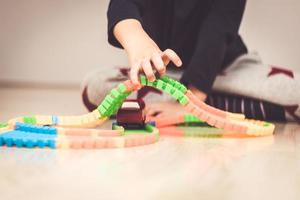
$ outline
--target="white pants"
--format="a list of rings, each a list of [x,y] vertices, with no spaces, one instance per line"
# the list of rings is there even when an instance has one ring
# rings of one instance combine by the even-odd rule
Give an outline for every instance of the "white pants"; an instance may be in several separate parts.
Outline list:
[[[213,90],[236,95],[248,97],[273,103],[289,108],[287,116],[292,115],[300,116],[300,110],[299,106],[300,98],[300,72],[264,64],[257,53],[250,53],[241,56],[234,61],[230,66],[226,68],[224,72],[218,75],[213,86]],[[120,70],[120,67],[106,67],[93,72],[86,76],[82,84],[82,88],[87,88],[87,94],[90,102],[97,106],[109,92],[121,82],[128,79],[126,72],[126,69]],[[169,96],[165,94],[161,95],[153,94],[152,93],[147,96],[146,101],[153,102],[169,100]],[[169,71],[168,69],[167,74],[171,77],[178,80],[182,76],[182,71]]]

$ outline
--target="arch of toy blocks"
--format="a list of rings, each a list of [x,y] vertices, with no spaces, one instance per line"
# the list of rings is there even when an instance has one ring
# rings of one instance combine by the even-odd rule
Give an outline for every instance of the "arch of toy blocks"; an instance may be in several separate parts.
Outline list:
[[[108,94],[97,108],[101,116],[110,118],[109,117],[112,115],[120,108],[123,102],[134,90],[134,88],[130,81],[126,81],[126,82],[120,84]],[[188,97],[184,94],[187,92],[187,88],[183,85],[176,81],[169,78],[165,77],[160,78],[153,82],[148,81],[145,76],[141,76],[140,79],[142,87],[143,86],[148,86],[153,87],[169,94],[182,105],[186,105],[188,102]],[[168,80],[169,82],[166,81]]]
[[[140,76],[141,86],[148,86],[153,87],[169,94],[183,106],[187,111],[203,121],[214,127],[226,130],[235,133],[239,133],[251,135],[269,135],[273,133],[274,129],[274,125],[269,123],[252,120],[246,120],[243,115],[223,111],[212,107],[198,100],[191,91],[187,90],[187,88],[183,85],[177,81],[165,76],[157,79],[153,82],[148,81],[145,76]],[[134,88],[130,80],[120,84],[119,84],[117,88],[113,89],[104,99],[98,107],[97,109],[102,117],[106,117],[108,118],[116,112],[121,106],[123,102],[134,90]]]

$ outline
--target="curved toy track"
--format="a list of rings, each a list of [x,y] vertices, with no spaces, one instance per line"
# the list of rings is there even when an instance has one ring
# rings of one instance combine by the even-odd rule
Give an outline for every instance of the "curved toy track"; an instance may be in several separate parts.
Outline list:
[[[157,142],[159,134],[158,129],[150,125],[146,125],[146,130],[129,134],[123,129],[119,127],[115,130],[85,129],[99,126],[104,122],[120,108],[123,102],[135,89],[130,80],[120,84],[107,95],[95,111],[87,114],[78,116],[44,116],[40,115],[19,117],[8,121],[8,124],[1,124],[0,129],[0,145],[23,147],[36,147],[67,148],[107,148],[135,146],[149,144]],[[154,87],[169,94],[181,104],[190,115],[186,116],[182,115],[168,118],[157,121],[158,125],[168,125],[185,122],[192,120],[200,120],[227,133],[254,136],[264,136],[273,134],[275,126],[273,124],[261,121],[251,120],[245,119],[245,115],[227,112],[212,107],[197,99],[192,92],[188,90],[184,85],[166,76],[161,77],[153,82],[148,81],[144,75],[140,77],[142,86],[147,86]],[[53,126],[51,127],[43,127],[45,126]]]

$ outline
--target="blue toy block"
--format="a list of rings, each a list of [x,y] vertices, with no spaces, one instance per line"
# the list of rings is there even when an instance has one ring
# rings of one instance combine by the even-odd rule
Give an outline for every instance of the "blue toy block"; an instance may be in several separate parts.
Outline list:
[[[21,148],[23,145],[23,140],[18,138],[19,139],[15,139],[15,142],[14,142],[16,146],[16,147]]]
[[[25,147],[30,148],[37,147],[44,148],[44,147],[55,148],[56,146],[56,140],[55,142],[56,136],[57,135],[49,134],[31,133],[18,130],[14,130],[0,135],[0,143],[1,145],[5,145],[9,147],[15,146],[20,148],[21,147]]]
[[[30,133],[36,133],[45,134],[56,135],[57,133],[57,129],[54,127],[43,126],[39,126],[27,124],[22,123],[18,122],[17,121],[15,128],[15,130],[17,130]]]

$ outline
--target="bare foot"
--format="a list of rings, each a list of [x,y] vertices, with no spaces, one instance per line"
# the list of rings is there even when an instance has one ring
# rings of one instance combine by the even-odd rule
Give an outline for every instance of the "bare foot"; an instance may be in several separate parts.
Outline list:
[[[175,115],[182,114],[186,113],[186,112],[182,106],[177,102],[159,102],[161,103],[147,104],[145,110],[146,116],[147,118],[160,117],[174,116]]]

